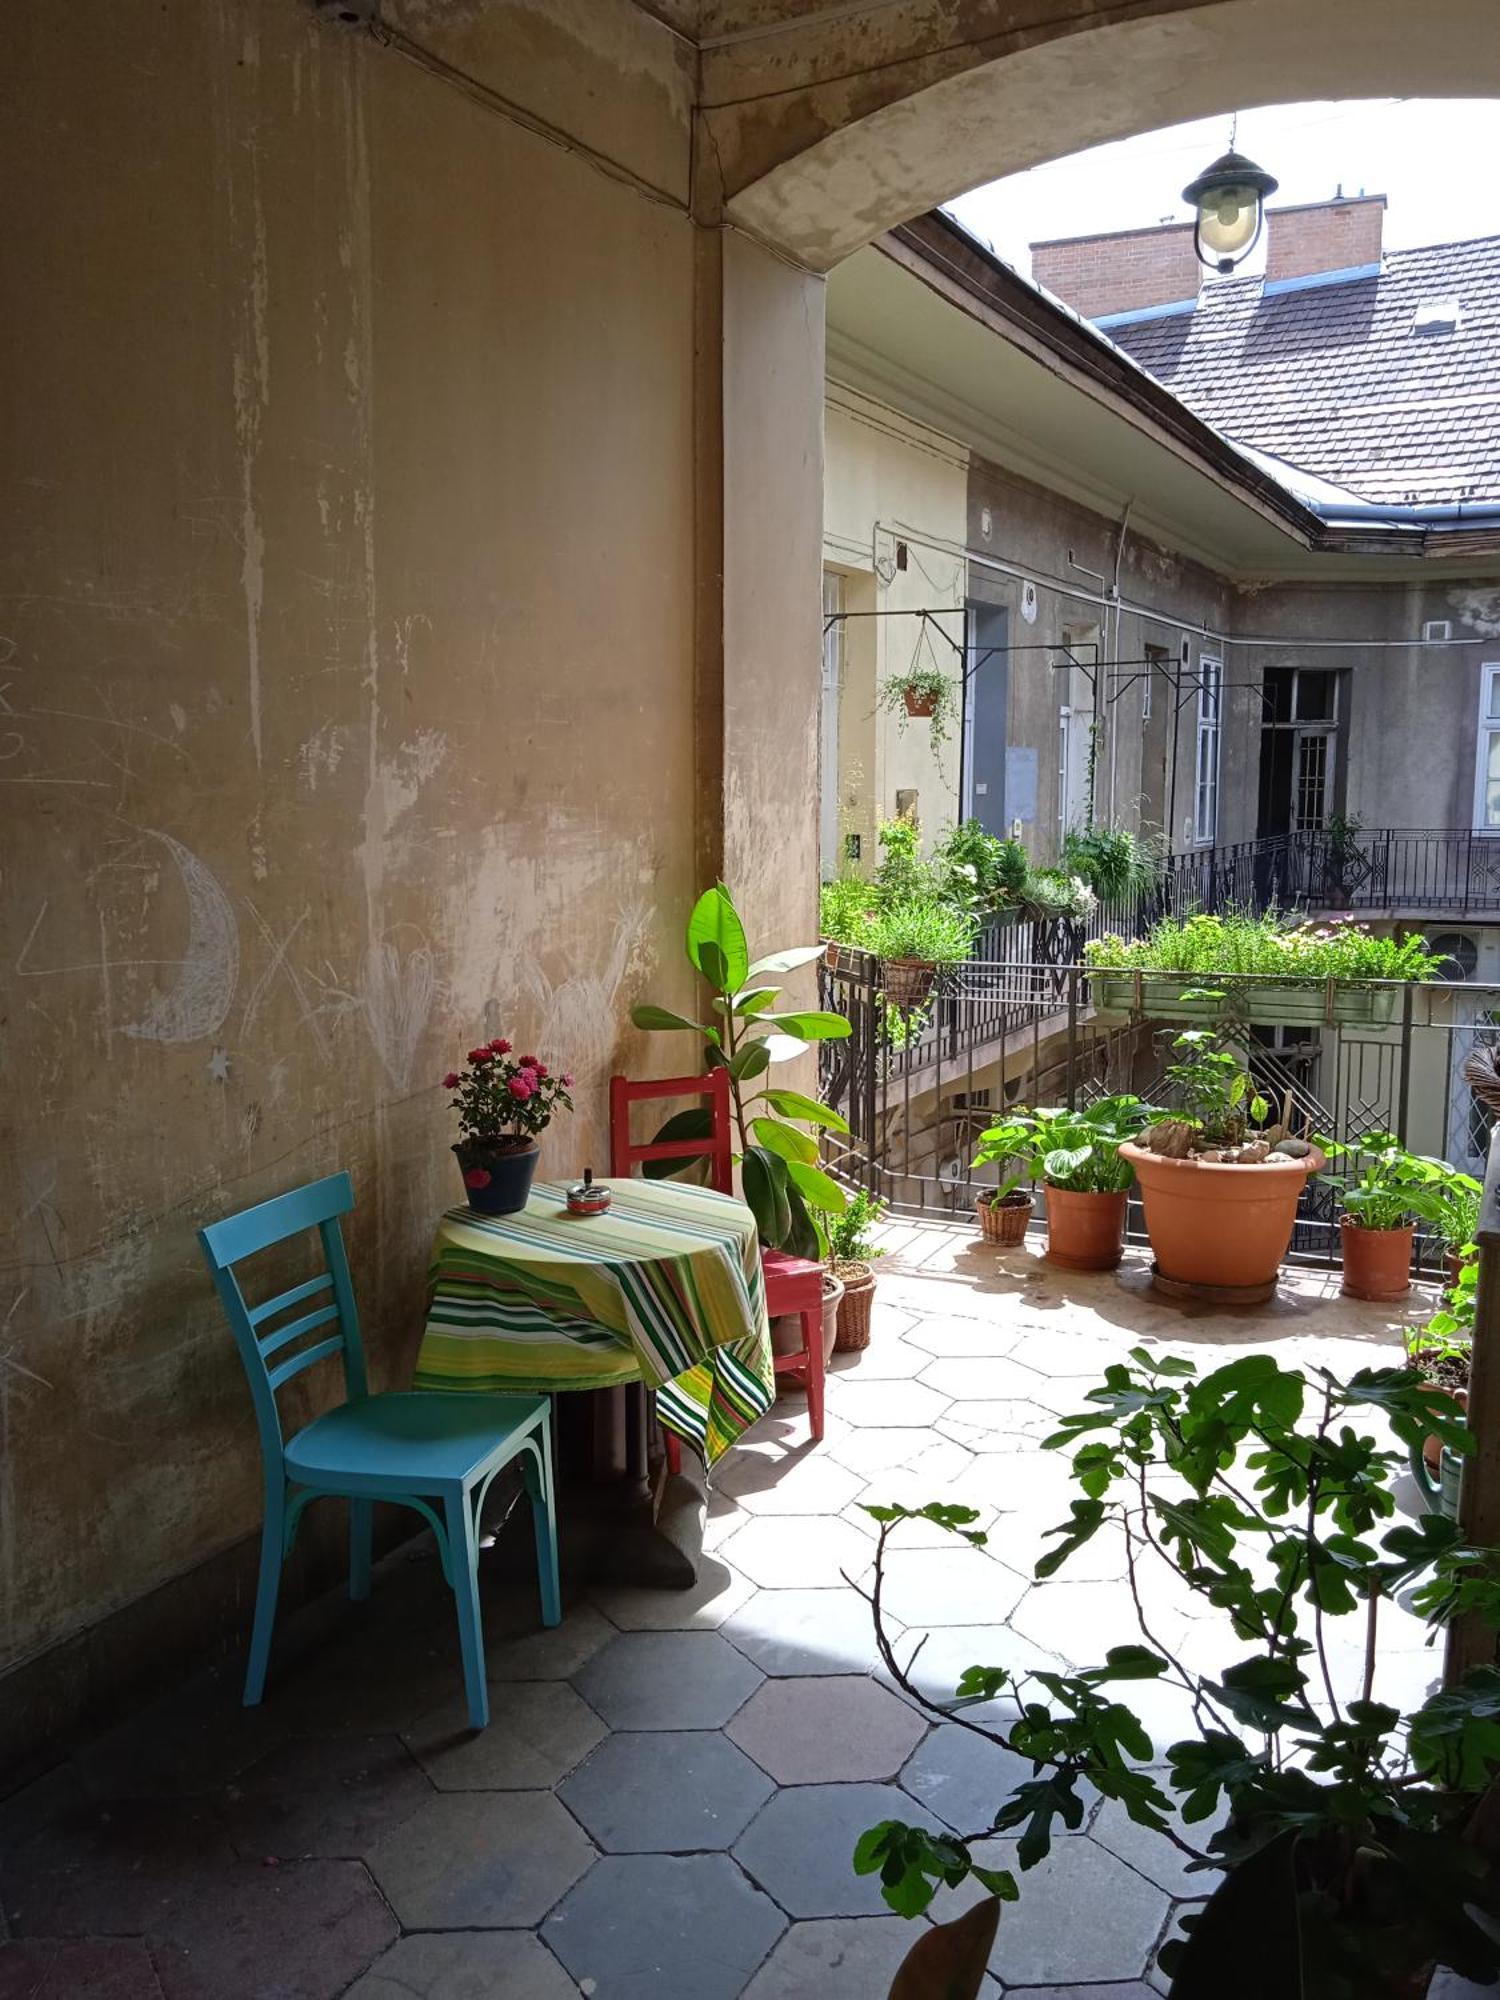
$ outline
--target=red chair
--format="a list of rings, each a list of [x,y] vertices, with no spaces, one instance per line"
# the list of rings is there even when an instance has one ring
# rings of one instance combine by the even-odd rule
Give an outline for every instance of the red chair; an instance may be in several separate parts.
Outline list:
[[[732,1194],[731,1107],[728,1073],[720,1067],[707,1074],[635,1083],[620,1075],[612,1077],[610,1087],[611,1175],[627,1179],[638,1162],[655,1159],[708,1158],[711,1186],[724,1194]],[[775,1373],[805,1373],[812,1439],[823,1439],[825,1366],[822,1327],[822,1264],[772,1249],[761,1250],[768,1317],[795,1315],[802,1321],[804,1344],[797,1352],[772,1357]],[[684,1097],[708,1098],[712,1112],[711,1137],[634,1144],[630,1136],[630,1108],[633,1103]],[[675,1474],[680,1469],[681,1441],[671,1432],[665,1434],[668,1469]]]

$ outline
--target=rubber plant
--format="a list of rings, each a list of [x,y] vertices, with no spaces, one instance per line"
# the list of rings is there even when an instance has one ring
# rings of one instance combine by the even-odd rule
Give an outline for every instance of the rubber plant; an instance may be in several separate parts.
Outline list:
[[[951,1701],[935,1701],[897,1656],[882,1603],[890,1538],[917,1517],[982,1546],[972,1507],[872,1505],[878,1535],[869,1596],[882,1660],[918,1707],[1025,1758],[1031,1769],[969,1832],[948,1834],[892,1820],[867,1830],[855,1848],[855,1870],[879,1875],[890,1908],[914,1918],[940,1888],[974,1877],[1003,1903],[1021,1894],[1016,1875],[975,1844],[1019,1834],[1014,1858],[1022,1875],[1047,1856],[1056,1831],[1079,1827],[1092,1789],[1220,1879],[1160,1958],[1176,2000],[1415,2000],[1438,1963],[1480,1982],[1500,1973],[1496,1816],[1500,1809],[1500,1667],[1483,1666],[1406,1712],[1380,1698],[1381,1612],[1399,1593],[1436,1626],[1464,1613],[1500,1626],[1496,1552],[1470,1546],[1456,1523],[1434,1513],[1394,1524],[1393,1479],[1426,1433],[1466,1451],[1472,1439],[1443,1393],[1406,1368],[1366,1370],[1348,1379],[1284,1368],[1270,1355],[1240,1356],[1202,1376],[1191,1362],[1134,1348],[1045,1443],[1070,1453],[1079,1495],[1035,1571],[1045,1581],[1102,1531],[1119,1539],[1139,1629],[1080,1670],[1023,1672],[976,1663],[962,1674]],[[1203,1609],[1188,1629],[1198,1664],[1146,1608],[1145,1568],[1165,1564]],[[1193,1723],[1162,1755],[1128,1699],[1132,1682],[1175,1686]],[[1222,1620],[1224,1645],[1203,1652],[1210,1617]],[[1328,1627],[1348,1618],[1354,1643],[1333,1644]]]
[[[647,1031],[684,1031],[702,1037],[707,1068],[724,1067],[728,1073],[743,1192],[765,1246],[815,1258],[824,1255],[826,1239],[822,1218],[845,1209],[845,1191],[819,1166],[819,1131],[847,1133],[849,1125],[839,1113],[802,1092],[763,1081],[773,1066],[803,1056],[814,1042],[848,1037],[850,1021],[835,1012],[779,1008],[782,988],[773,980],[822,956],[822,944],[795,947],[751,960],[742,921],[729,892],[722,884],[702,894],[690,915],[685,938],[686,957],[709,987],[715,1021],[698,1021],[651,1003],[632,1008],[633,1025]],[[712,1112],[700,1105],[669,1117],[655,1137],[676,1140],[711,1136]],[[663,1179],[693,1166],[692,1159],[646,1162],[645,1173]]]

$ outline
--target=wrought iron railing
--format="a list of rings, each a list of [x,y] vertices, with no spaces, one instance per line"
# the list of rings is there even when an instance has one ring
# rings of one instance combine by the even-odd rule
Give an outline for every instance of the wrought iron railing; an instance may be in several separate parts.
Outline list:
[[[1326,829],[1288,834],[1174,856],[1164,870],[1163,898],[1172,911],[1282,908],[1457,917],[1500,911],[1500,836],[1463,830],[1362,829],[1357,832]]]

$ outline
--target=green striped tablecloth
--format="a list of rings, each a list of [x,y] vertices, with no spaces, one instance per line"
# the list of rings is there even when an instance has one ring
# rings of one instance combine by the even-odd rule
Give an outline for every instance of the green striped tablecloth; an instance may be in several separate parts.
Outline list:
[[[572,1216],[561,1184],[537,1183],[523,1212],[490,1218],[463,1206],[446,1212],[438,1227],[429,1276],[429,1309],[414,1384],[421,1389],[546,1392],[607,1387],[642,1379],[657,1390],[657,1414],[665,1425],[701,1449],[710,1466],[772,1403],[774,1390],[759,1244],[751,1211],[736,1199],[693,1185],[611,1180],[612,1208],[602,1216]]]

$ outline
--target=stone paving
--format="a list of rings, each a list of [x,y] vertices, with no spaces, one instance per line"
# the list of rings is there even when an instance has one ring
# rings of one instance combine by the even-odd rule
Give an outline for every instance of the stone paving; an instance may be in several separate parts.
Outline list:
[[[603,1589],[575,1600],[557,1631],[537,1630],[533,1596],[484,1574],[493,1725],[477,1737],[465,1729],[452,1613],[431,1548],[419,1543],[386,1560],[370,1604],[324,1613],[316,1644],[280,1644],[264,1708],[240,1709],[237,1670],[204,1677],[96,1741],[0,1811],[0,2000],[568,2000],[882,2000],[917,1927],[893,1917],[848,1861],[859,1832],[887,1816],[973,1832],[1022,1770],[1009,1752],[926,1715],[886,1681],[865,1605],[846,1579],[868,1576],[874,1531],[861,1502],[951,1500],[979,1507],[991,1540],[976,1551],[923,1527],[892,1557],[888,1601],[923,1691],[946,1698],[966,1665],[1083,1665],[1136,1632],[1118,1545],[1100,1540],[1055,1583],[1033,1585],[1031,1566],[1071,1496],[1064,1466],[1038,1442],[1111,1360],[1142,1341],[1209,1362],[1252,1347],[1345,1371],[1390,1356],[1400,1331],[1385,1309],[1340,1301],[1334,1279],[1302,1278],[1256,1315],[1192,1312],[1155,1300],[1136,1257],[1116,1277],[1066,1277],[1027,1248],[1002,1252],[959,1225],[888,1228],[872,1347],[836,1364],[824,1445],[811,1449],[800,1399],[785,1399],[718,1472],[707,1511],[680,1485],[666,1526],[702,1549],[699,1584],[686,1594]],[[1097,1803],[1004,1911],[986,1991],[1067,2000],[1155,2000],[1158,1947],[1205,1883],[1167,1842]],[[1150,1616],[1189,1659],[1212,1665],[1220,1635],[1161,1576],[1144,1584]],[[1386,1689],[1418,1699],[1438,1669],[1415,1621],[1395,1612],[1382,1637]],[[1150,1727],[1168,1741],[1183,1719],[1171,1690],[1139,1689]],[[971,1892],[943,1893],[932,1914],[956,1914]],[[986,1842],[986,1859],[1013,1863],[1014,1840]]]

